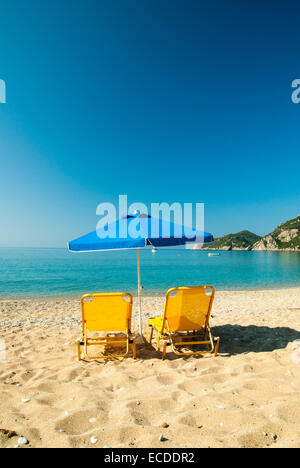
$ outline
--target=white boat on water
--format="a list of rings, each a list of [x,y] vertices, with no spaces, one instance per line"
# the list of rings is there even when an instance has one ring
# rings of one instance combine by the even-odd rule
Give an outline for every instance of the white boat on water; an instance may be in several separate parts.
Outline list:
[[[157,252],[157,248],[155,247],[152,248],[152,253],[156,253]]]
[[[212,253],[208,253],[208,256],[220,256],[220,253],[216,252]]]

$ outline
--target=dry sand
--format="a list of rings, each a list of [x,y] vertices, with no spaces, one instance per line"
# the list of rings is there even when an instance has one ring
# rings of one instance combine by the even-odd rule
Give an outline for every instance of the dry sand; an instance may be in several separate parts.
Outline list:
[[[210,356],[182,358],[169,354],[167,361],[161,361],[160,356],[152,347],[146,344],[139,347],[136,362],[130,358],[113,361],[105,360],[94,362],[77,361],[75,343],[80,333],[80,304],[78,300],[0,300],[0,338],[6,343],[6,361],[0,364],[0,447],[15,447],[18,443],[18,437],[23,436],[29,441],[28,447],[225,447],[300,447],[300,345],[291,344],[300,338],[300,288],[291,289],[244,292],[217,292],[211,322],[214,334],[221,337],[220,357],[214,358]],[[147,297],[142,300],[145,317],[162,314],[163,297]],[[91,436],[99,441],[91,445]],[[166,439],[160,443],[160,433]]]

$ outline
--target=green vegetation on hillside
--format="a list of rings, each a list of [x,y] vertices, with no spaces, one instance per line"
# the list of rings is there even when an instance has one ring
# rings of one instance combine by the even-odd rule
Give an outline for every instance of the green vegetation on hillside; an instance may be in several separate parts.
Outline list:
[[[271,233],[263,237],[257,235],[251,232],[246,230],[233,234],[229,234],[218,238],[213,242],[209,244],[205,244],[202,248],[206,250],[214,249],[219,250],[256,250],[260,251],[267,250],[273,251],[280,250],[291,250],[300,251],[300,215],[297,217],[285,222],[280,225]]]
[[[249,231],[245,230],[234,234],[229,234],[216,239],[213,243],[208,244],[203,248],[208,249],[224,249],[228,250],[237,249],[245,249],[250,250],[255,243],[261,239],[261,237]]]

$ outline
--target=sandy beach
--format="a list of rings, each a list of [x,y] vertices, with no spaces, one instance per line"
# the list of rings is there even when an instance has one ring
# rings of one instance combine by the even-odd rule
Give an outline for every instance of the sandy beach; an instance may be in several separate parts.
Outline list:
[[[0,339],[6,343],[6,359],[0,365],[0,447],[16,447],[20,436],[24,436],[29,443],[26,447],[234,447],[300,447],[300,346],[295,341],[300,339],[300,288],[280,290],[217,292],[212,314],[211,324],[214,334],[221,337],[220,355],[216,358],[210,356],[181,358],[169,353],[167,361],[161,361],[159,354],[148,344],[138,346],[137,359],[104,360],[95,362],[77,361],[75,343],[80,334],[80,300],[0,300]],[[164,297],[143,297],[144,326],[148,317],[162,314]],[[137,319],[133,324],[137,330]],[[165,440],[159,440],[161,433]],[[93,436],[96,443],[90,443]]]

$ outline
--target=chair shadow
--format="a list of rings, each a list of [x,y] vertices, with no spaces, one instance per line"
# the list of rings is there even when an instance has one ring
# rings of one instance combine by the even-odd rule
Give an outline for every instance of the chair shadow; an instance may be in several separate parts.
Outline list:
[[[212,327],[212,335],[220,337],[220,345],[219,354],[226,357],[254,352],[257,353],[270,352],[286,348],[288,344],[296,340],[300,340],[300,331],[295,330],[287,327],[279,327],[273,328],[265,326],[259,326],[253,325],[245,326],[228,324],[226,325],[216,326]],[[145,360],[161,359],[161,352],[156,350],[156,340],[151,344],[145,340],[143,344],[137,344],[137,361]],[[192,356],[178,356],[172,352],[170,346],[168,346],[166,360],[175,360],[180,359],[187,360]],[[113,360],[104,354],[101,358],[93,360],[100,363]],[[194,358],[202,359],[204,355],[194,355]],[[115,361],[119,361],[127,358],[127,357],[114,358]],[[87,360],[85,362],[94,362]],[[131,357],[131,352],[128,356]]]
[[[214,336],[220,336],[221,340],[220,351],[221,354],[234,355],[248,353],[252,352],[256,353],[265,352],[271,352],[277,350],[286,348],[289,343],[300,339],[300,331],[295,330],[287,327],[280,327],[272,328],[265,326],[258,326],[254,325],[244,326],[226,324],[228,325],[217,326],[213,327],[212,331]]]
[[[265,326],[258,326],[254,325],[244,326],[227,324],[219,326],[212,327],[212,332],[215,337],[220,336],[220,346],[219,353],[223,356],[230,356],[249,353],[253,352],[256,353],[270,352],[286,348],[289,343],[300,339],[300,331],[295,330],[287,327],[280,327],[272,328]],[[155,349],[155,342],[150,345],[146,340],[143,344],[138,346],[137,358],[145,360],[159,358],[162,354]],[[190,356],[179,356],[174,354],[168,345],[167,355],[166,359],[170,360],[183,359],[189,359]],[[202,358],[204,355],[194,355],[194,358]]]

